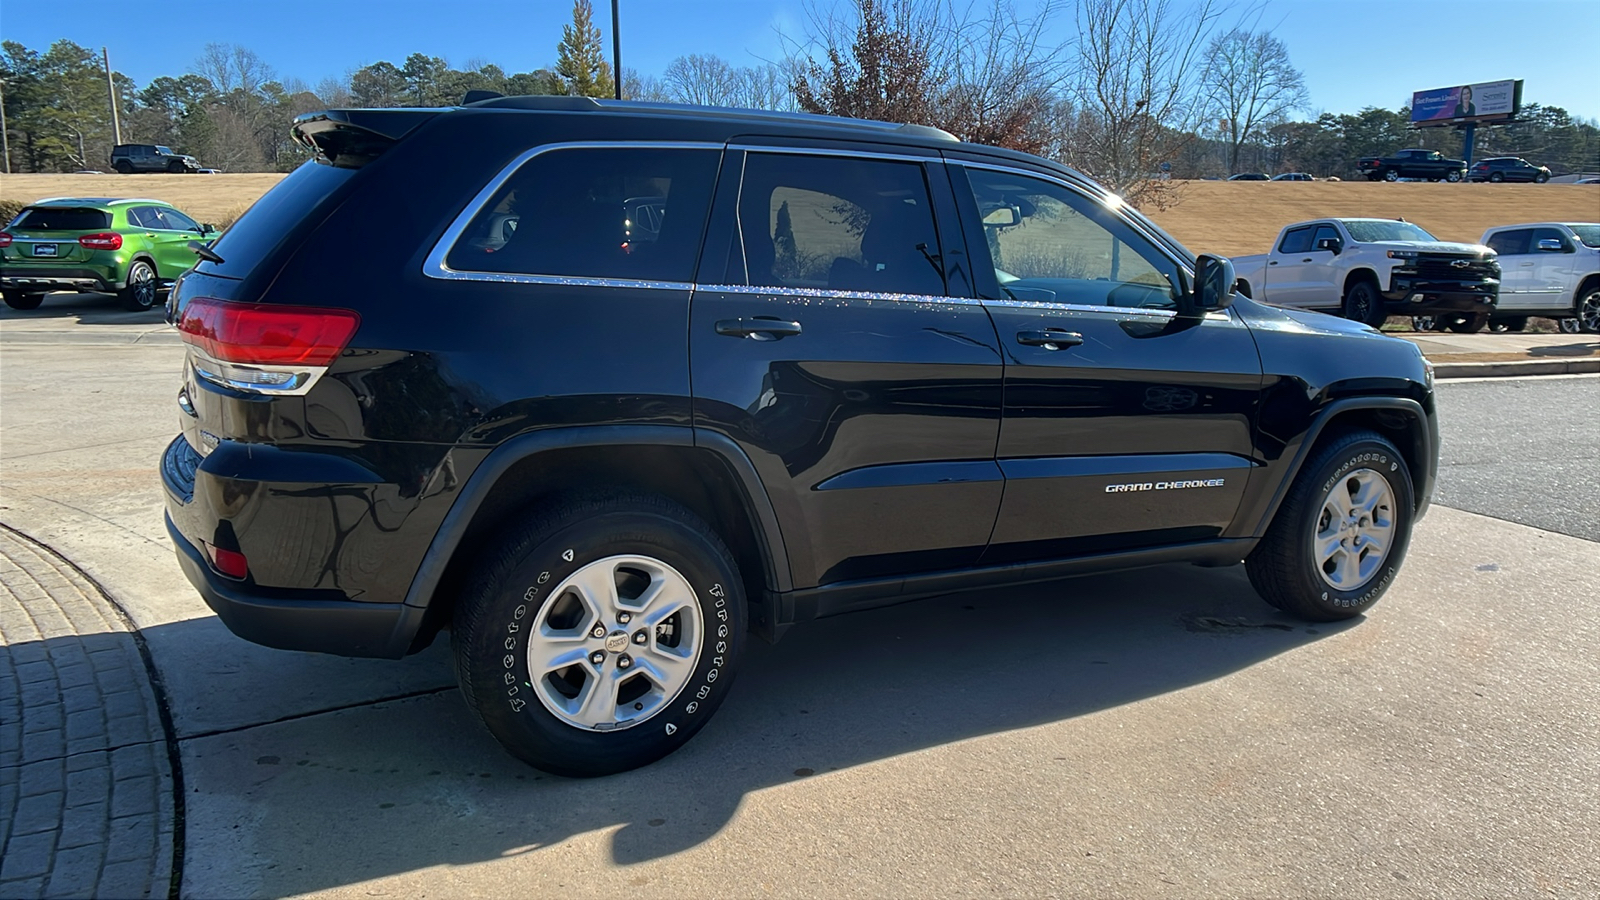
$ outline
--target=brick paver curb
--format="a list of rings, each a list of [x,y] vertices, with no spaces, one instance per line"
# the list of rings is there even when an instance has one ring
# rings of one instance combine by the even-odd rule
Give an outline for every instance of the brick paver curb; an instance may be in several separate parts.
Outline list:
[[[171,891],[175,818],[174,795],[166,729],[138,640],[100,589],[66,560],[0,526],[0,897],[167,897]]]

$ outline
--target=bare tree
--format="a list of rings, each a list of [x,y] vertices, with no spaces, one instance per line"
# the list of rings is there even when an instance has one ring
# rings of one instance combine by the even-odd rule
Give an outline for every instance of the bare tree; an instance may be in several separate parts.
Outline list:
[[[711,106],[734,106],[739,89],[735,67],[716,55],[690,54],[677,57],[668,64],[661,78],[666,91],[678,102]]]
[[[193,71],[208,81],[217,95],[227,95],[239,90],[248,95],[258,94],[265,84],[274,80],[274,73],[271,67],[253,51],[241,45],[233,44],[208,43],[194,64]]]
[[[1202,80],[1214,110],[1222,120],[1221,126],[1228,144],[1229,174],[1238,173],[1241,147],[1262,131],[1286,120],[1289,112],[1306,107],[1309,96],[1301,73],[1292,66],[1284,43],[1267,32],[1250,32],[1240,28],[1216,36],[1208,47]]]
[[[1201,57],[1225,9],[1220,0],[1198,0],[1180,7],[1171,0],[1079,0],[1078,81],[1073,91],[1077,104],[1075,128],[1061,155],[1133,204],[1142,201],[1159,208],[1175,199],[1170,182],[1163,179],[1162,163],[1169,164],[1194,137],[1193,129],[1205,111],[1199,76]]]

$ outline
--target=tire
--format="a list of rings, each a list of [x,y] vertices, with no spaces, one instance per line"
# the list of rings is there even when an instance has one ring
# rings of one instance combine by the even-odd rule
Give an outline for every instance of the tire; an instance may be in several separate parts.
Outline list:
[[[1558,328],[1561,333],[1570,334],[1576,334],[1581,333],[1580,321],[1576,318],[1562,318],[1557,321]]]
[[[1439,330],[1440,324],[1438,320],[1435,316],[1427,315],[1411,316],[1412,329],[1416,332],[1434,332]]]
[[[1391,169],[1384,172],[1383,175],[1384,180],[1391,182],[1397,182],[1400,176],[1397,170]]]
[[[1358,280],[1347,287],[1343,302],[1343,314],[1345,318],[1367,324],[1375,328],[1380,327],[1387,318],[1383,300],[1378,294],[1376,287],[1371,281]]]
[[[1450,332],[1460,334],[1471,334],[1482,330],[1488,322],[1489,316],[1485,313],[1476,313],[1453,316],[1446,319],[1445,323]]]
[[[1575,320],[1577,332],[1592,334],[1600,333],[1600,287],[1593,287],[1575,305]],[[1568,320],[1563,320],[1563,331],[1567,330],[1565,326]]]
[[[1496,333],[1521,332],[1525,330],[1527,325],[1527,317],[1514,317],[1491,320],[1488,327],[1490,331]]]
[[[185,166],[181,160],[172,160],[167,164],[166,171],[171,174],[183,174],[185,170]]]
[[[126,160],[120,160],[115,163],[113,167],[118,173],[126,175],[134,173],[134,168],[130,162]]]
[[[1330,438],[1314,450],[1276,514],[1263,539],[1245,561],[1248,577],[1258,593],[1270,604],[1290,614],[1313,621],[1332,621],[1351,618],[1366,612],[1384,594],[1398,572],[1408,546],[1414,511],[1413,488],[1405,460],[1390,441],[1371,431],[1353,431]]]
[[[1459,170],[1454,170],[1447,173],[1445,177],[1446,182],[1455,183],[1462,181],[1463,174]]]
[[[570,500],[534,514],[478,563],[476,579],[455,605],[452,635],[458,681],[469,706],[508,752],[532,766],[567,777],[590,777],[618,773],[654,762],[682,746],[709,720],[729,692],[745,637],[745,602],[739,570],[725,544],[701,519],[677,504],[655,495],[622,494]],[[682,601],[653,631],[630,618],[642,614],[627,596]],[[588,707],[591,691],[610,682],[614,693],[597,695],[599,706]],[[579,589],[586,581],[597,588],[586,603]]]
[[[4,304],[12,309],[24,311],[37,309],[43,302],[45,294],[41,293],[26,293],[7,291],[3,295]]]
[[[1495,172],[1490,174],[1488,180],[1493,183],[1502,183],[1505,179],[1504,173],[1499,172]]]
[[[125,287],[118,292],[119,301],[124,309],[135,312],[148,310],[154,306],[159,285],[155,269],[149,262],[143,259],[137,259],[130,263]]]
[[[1538,173],[1533,180],[1537,183],[1546,183],[1549,179],[1549,175],[1542,173]]]

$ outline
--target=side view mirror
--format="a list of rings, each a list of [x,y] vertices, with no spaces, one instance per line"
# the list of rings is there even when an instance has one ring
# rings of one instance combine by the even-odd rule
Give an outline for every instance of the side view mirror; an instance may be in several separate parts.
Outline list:
[[[1191,311],[1196,315],[1202,315],[1208,311],[1224,309],[1232,304],[1237,279],[1232,261],[1227,258],[1202,254],[1196,260],[1194,292],[1191,297]]]
[[[216,233],[217,229],[210,223],[204,223],[199,226],[198,231],[203,235],[208,235]]]
[[[1540,239],[1537,244],[1537,249],[1542,252],[1563,252],[1565,248],[1559,239]]]
[[[1342,241],[1338,238],[1324,238],[1317,241],[1314,249],[1330,251],[1337,256],[1342,250]]]

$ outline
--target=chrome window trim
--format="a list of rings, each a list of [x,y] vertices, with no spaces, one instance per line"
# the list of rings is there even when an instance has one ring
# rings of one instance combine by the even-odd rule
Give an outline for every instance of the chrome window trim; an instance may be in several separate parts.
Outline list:
[[[545,144],[522,152],[500,170],[467,204],[441,236],[425,259],[422,268],[424,276],[441,280],[590,287],[610,287],[686,291],[694,287],[688,282],[658,281],[600,277],[490,272],[452,269],[445,261],[466,228],[501,187],[524,165],[539,155],[560,150],[577,149],[675,149],[724,151],[725,144],[711,142],[665,141],[576,141]]]
[[[728,145],[728,150],[741,150],[746,152],[830,156],[863,159],[870,159],[903,162],[944,164],[947,160],[935,150],[931,156],[921,156],[881,151],[859,151],[837,148],[808,147],[804,146],[790,147],[778,145],[733,143]]]
[[[917,294],[872,292],[799,287],[711,284],[695,284],[693,290],[721,293],[748,294],[764,294],[780,297],[851,300],[910,302],[924,304],[947,304],[980,306],[985,302],[975,298]]]
[[[71,238],[52,239],[46,238],[29,238],[13,237],[11,245],[24,244],[77,244],[79,240],[75,237]]]

